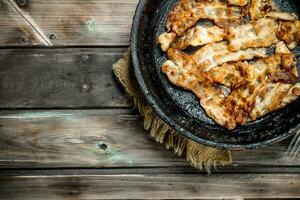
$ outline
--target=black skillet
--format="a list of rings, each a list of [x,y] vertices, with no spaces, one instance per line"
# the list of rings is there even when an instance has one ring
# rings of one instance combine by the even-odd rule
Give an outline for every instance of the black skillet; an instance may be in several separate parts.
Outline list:
[[[134,73],[138,84],[148,102],[160,117],[174,129],[181,134],[199,143],[214,147],[238,150],[255,148],[265,146],[279,141],[295,133],[300,127],[300,98],[283,109],[273,112],[253,122],[248,123],[233,130],[229,131],[213,122],[205,113],[201,107],[198,100],[192,93],[172,85],[161,72],[162,63],[167,59],[165,55],[161,50],[155,39],[165,31],[165,23],[167,15],[178,0],[140,0],[133,21],[131,37],[132,58],[134,69]],[[286,11],[293,12],[299,15],[300,11],[300,1],[296,0],[275,0],[276,5],[282,10]],[[298,56],[300,52],[300,47],[295,50]],[[300,66],[298,61],[298,71]]]

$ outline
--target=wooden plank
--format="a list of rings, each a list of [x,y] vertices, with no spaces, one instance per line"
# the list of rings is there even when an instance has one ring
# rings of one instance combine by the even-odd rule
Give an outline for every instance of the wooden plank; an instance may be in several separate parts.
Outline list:
[[[38,46],[45,46],[46,44],[43,40],[39,35],[32,27],[20,14],[7,0],[0,0],[0,46],[33,46],[31,45]]]
[[[131,103],[119,86],[112,72],[112,64],[117,61],[126,50],[126,48],[118,48],[114,49],[110,48],[99,48],[86,49],[82,48],[70,49],[0,49],[0,108],[80,108],[103,107],[130,107]]]
[[[138,0],[127,0],[125,1],[119,0],[54,0],[50,1],[36,0],[27,1],[23,0],[21,1],[16,1],[18,9],[25,19],[30,22],[39,33],[47,38],[50,46],[73,45],[128,45],[132,19]],[[4,34],[0,40],[0,46],[15,45],[19,44],[17,40],[6,40],[7,34]],[[5,15],[0,18],[0,24],[4,24],[11,23],[12,20]],[[1,28],[6,32],[14,26],[10,25]],[[0,2],[4,2],[6,0],[0,0]],[[35,45],[34,43],[27,45]]]
[[[163,146],[151,140],[147,133],[143,130],[140,116],[135,114],[130,110],[73,110],[65,111],[61,110],[45,111],[0,111],[0,168],[75,168],[130,167],[172,167],[189,166],[185,159],[174,156],[172,151],[165,150]],[[253,170],[254,167],[260,168],[257,171],[267,171],[266,167],[291,167],[300,168],[300,160],[284,154],[287,147],[286,141],[272,146],[252,151],[241,151],[233,153],[234,166],[224,169],[228,171],[237,167],[247,167],[248,172]],[[281,172],[281,168],[274,168],[273,172]]]
[[[203,198],[207,199],[212,198],[239,198],[243,197],[248,198],[295,198],[300,197],[300,174],[214,174],[209,176],[201,174],[196,175],[176,174],[161,174],[147,175],[143,174],[123,175],[113,175],[78,175],[60,176],[27,176],[5,177],[0,177],[0,199],[20,199],[24,200],[47,199],[138,199],[199,199]]]
[[[165,157],[178,163],[176,156],[173,156],[172,152],[168,152],[160,145],[149,140],[138,120],[139,116],[125,115],[121,113],[110,114],[105,110],[99,111],[60,111],[34,112],[26,111],[22,113],[14,112],[7,112],[0,116],[0,164],[2,168],[13,167],[96,167],[141,166],[148,166],[163,165]]]

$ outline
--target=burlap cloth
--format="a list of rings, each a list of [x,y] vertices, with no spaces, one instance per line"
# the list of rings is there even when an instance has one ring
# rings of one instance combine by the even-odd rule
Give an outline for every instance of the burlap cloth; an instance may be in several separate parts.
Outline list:
[[[139,112],[144,118],[144,127],[156,141],[160,143],[164,143],[167,149],[173,149],[176,155],[181,156],[185,156],[187,161],[191,162],[191,165],[202,170],[203,169],[209,172],[211,168],[220,165],[226,165],[231,164],[232,160],[230,151],[213,148],[203,145],[197,143],[178,134],[169,126],[157,116],[150,106],[148,106],[143,97],[135,81],[131,72],[132,63],[131,62],[130,50],[128,50],[124,56],[118,62],[113,65],[113,71],[116,77],[125,89],[128,94],[132,99],[136,108],[138,108]]]

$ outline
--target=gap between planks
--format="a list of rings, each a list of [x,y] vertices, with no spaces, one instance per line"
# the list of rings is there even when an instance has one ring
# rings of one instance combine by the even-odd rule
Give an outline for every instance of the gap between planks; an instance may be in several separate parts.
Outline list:
[[[134,174],[148,174],[152,175],[159,174],[192,174],[196,175],[203,174],[207,175],[207,172],[199,170],[193,167],[189,166],[175,167],[176,166],[162,167],[158,166],[154,167],[133,167],[123,166],[125,167],[98,168],[68,168],[52,169],[48,168],[28,169],[14,169],[10,168],[4,169],[0,169],[0,177],[23,176],[61,176],[90,175],[111,175]],[[250,165],[248,166],[240,166],[234,167],[230,166],[224,167],[218,167],[212,170],[212,174],[286,174],[291,173],[295,174],[300,174],[300,167],[294,166],[282,166],[278,167],[274,166],[268,166],[254,167]]]

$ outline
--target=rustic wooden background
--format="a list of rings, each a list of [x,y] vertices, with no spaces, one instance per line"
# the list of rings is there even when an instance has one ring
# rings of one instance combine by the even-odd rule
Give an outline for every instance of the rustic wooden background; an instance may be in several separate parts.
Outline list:
[[[172,152],[165,150],[163,146],[152,141],[143,129],[140,117],[112,75],[111,65],[117,61],[128,48],[131,23],[137,0],[55,0],[48,1],[37,0],[0,0],[0,200],[21,199],[29,200],[42,199],[105,199],[128,198],[164,199],[185,198],[204,199],[227,198],[243,199],[250,198],[285,198],[300,197],[300,160],[284,154],[290,139],[266,148],[247,152],[233,152],[233,166],[219,167],[210,175],[190,167],[184,159],[174,156]]]

